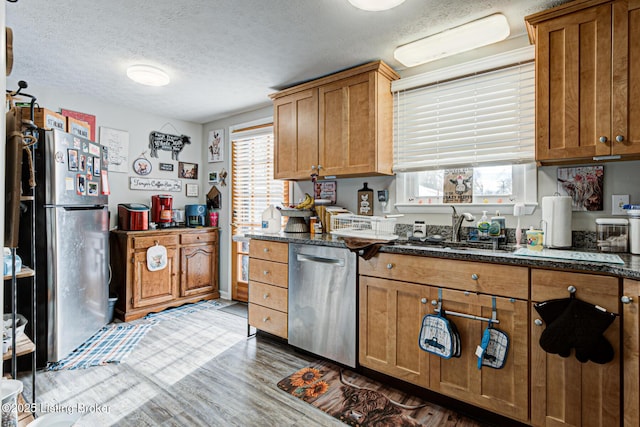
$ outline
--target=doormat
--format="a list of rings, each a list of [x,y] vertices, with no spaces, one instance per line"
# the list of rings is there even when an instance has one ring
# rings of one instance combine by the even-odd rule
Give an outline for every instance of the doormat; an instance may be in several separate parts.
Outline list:
[[[241,317],[246,318],[248,317],[247,310],[247,304],[245,303],[234,303],[232,304],[231,304],[221,308],[220,311],[232,314]]]
[[[317,362],[294,373],[278,382],[278,388],[312,405],[348,425],[365,427],[370,426],[463,426],[468,427],[483,426],[483,424],[442,407],[417,398],[356,373],[342,368],[330,362]]]
[[[158,321],[175,318],[200,311],[206,309],[219,309],[229,305],[215,300],[206,300],[195,303],[187,304],[178,307],[170,308],[164,310],[156,313],[149,313],[143,318],[152,321]]]
[[[128,356],[138,343],[154,325],[151,323],[141,323],[136,325],[126,324],[117,324],[104,327],[75,350],[67,357],[57,362],[48,365],[46,369],[48,371],[83,369],[94,366],[105,365],[108,363],[120,363]]]

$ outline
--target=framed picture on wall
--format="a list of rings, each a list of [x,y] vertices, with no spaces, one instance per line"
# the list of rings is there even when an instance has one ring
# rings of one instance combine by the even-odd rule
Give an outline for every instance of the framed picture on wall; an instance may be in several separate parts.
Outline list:
[[[209,163],[218,162],[224,161],[224,129],[219,130],[215,130],[209,131],[208,138],[208,151],[207,149]]]
[[[183,162],[179,162],[178,169],[178,177],[188,179],[198,179],[198,164],[192,163]]]
[[[198,184],[186,184],[186,196],[189,197],[197,197],[199,193],[199,188]]]

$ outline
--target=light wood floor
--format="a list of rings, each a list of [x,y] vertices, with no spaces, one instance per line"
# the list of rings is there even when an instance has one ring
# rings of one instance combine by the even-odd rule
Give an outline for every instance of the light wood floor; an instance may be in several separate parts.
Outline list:
[[[39,412],[80,408],[83,414],[75,425],[80,426],[343,426],[338,420],[278,389],[276,385],[279,380],[314,361],[312,357],[298,353],[280,342],[262,336],[246,339],[246,319],[220,310],[204,310],[193,314],[160,322],[147,334],[124,363],[70,371],[38,372],[36,377],[37,405]],[[475,423],[454,421],[438,425],[454,427],[481,426]],[[21,380],[28,382],[31,375],[25,375]],[[25,392],[29,389],[30,384],[25,384]]]

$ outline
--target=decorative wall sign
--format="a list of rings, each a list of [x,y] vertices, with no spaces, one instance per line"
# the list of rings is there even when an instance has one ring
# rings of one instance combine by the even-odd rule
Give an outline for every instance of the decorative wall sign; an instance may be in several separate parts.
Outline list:
[[[109,171],[127,173],[129,166],[128,160],[129,144],[129,135],[127,131],[118,130],[104,127],[100,127],[100,144],[108,148],[108,157]]]
[[[130,176],[130,190],[142,190],[165,191],[182,191],[182,181],[175,179],[169,179],[147,178],[136,177]]]
[[[174,169],[174,165],[171,163],[159,163],[159,170],[162,171],[173,171]]]
[[[443,194],[443,203],[472,203],[473,195],[473,168],[459,168],[457,169],[448,169],[444,171]]]
[[[183,162],[179,162],[178,169],[178,174],[179,178],[192,179],[198,179],[198,164],[192,163]]]
[[[90,141],[96,141],[95,136],[96,120],[96,116],[84,113],[74,111],[65,109],[61,109],[61,114],[64,116],[69,117],[80,120],[86,122],[90,125]]]
[[[219,162],[224,161],[223,155],[224,143],[224,129],[220,130],[215,130],[209,131],[208,140],[208,163]]]
[[[186,184],[186,196],[191,197],[197,197],[199,192],[199,188],[198,184]]]
[[[336,204],[337,198],[337,181],[316,181],[314,184],[314,199],[326,199],[331,200],[331,204]]]
[[[572,199],[572,211],[596,211],[603,210],[604,168],[601,164],[600,166],[568,167],[558,168],[557,173],[558,189],[558,193],[564,196],[569,195]]]
[[[152,166],[148,159],[144,157],[140,157],[133,161],[133,169],[136,174],[144,176],[149,174],[152,170]]]
[[[150,156],[153,157],[158,158],[157,150],[171,151],[171,158],[174,160],[178,160],[179,153],[183,150],[184,146],[191,143],[189,136],[183,135],[174,135],[158,132],[160,131],[152,131],[149,135],[149,140]]]

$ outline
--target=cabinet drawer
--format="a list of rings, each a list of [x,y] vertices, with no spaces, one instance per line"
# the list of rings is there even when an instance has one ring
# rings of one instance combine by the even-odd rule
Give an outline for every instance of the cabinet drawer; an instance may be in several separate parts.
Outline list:
[[[132,244],[134,249],[148,248],[157,244],[165,246],[176,246],[178,243],[178,235],[154,235],[156,236],[132,237]]]
[[[250,325],[258,329],[268,332],[286,339],[288,336],[287,314],[275,310],[250,303],[248,307],[248,319]]]
[[[286,263],[288,262],[288,244],[283,242],[277,242],[258,240],[252,239],[250,242],[250,257],[279,262]]]
[[[255,304],[282,312],[287,313],[288,303],[288,293],[287,289],[258,282],[249,282],[249,302]]]
[[[265,283],[285,288],[288,288],[288,264],[279,263],[260,259],[250,258],[249,265],[249,279],[252,281],[256,281]]]
[[[611,312],[618,313],[619,291],[619,279],[616,277],[605,276],[590,274],[556,271],[537,269],[531,269],[531,297],[532,301],[538,302],[569,297],[568,287],[573,285],[576,289],[576,297],[584,301],[601,306]]]
[[[528,299],[529,291],[528,267],[510,266],[468,261],[464,261],[416,256],[381,253],[367,261],[360,258],[359,265],[360,275],[364,275],[402,281],[411,282],[441,287],[509,297],[519,299]]]
[[[209,243],[217,241],[217,233],[211,232],[201,232],[199,233],[186,233],[181,235],[181,243],[186,245],[186,244]]]

